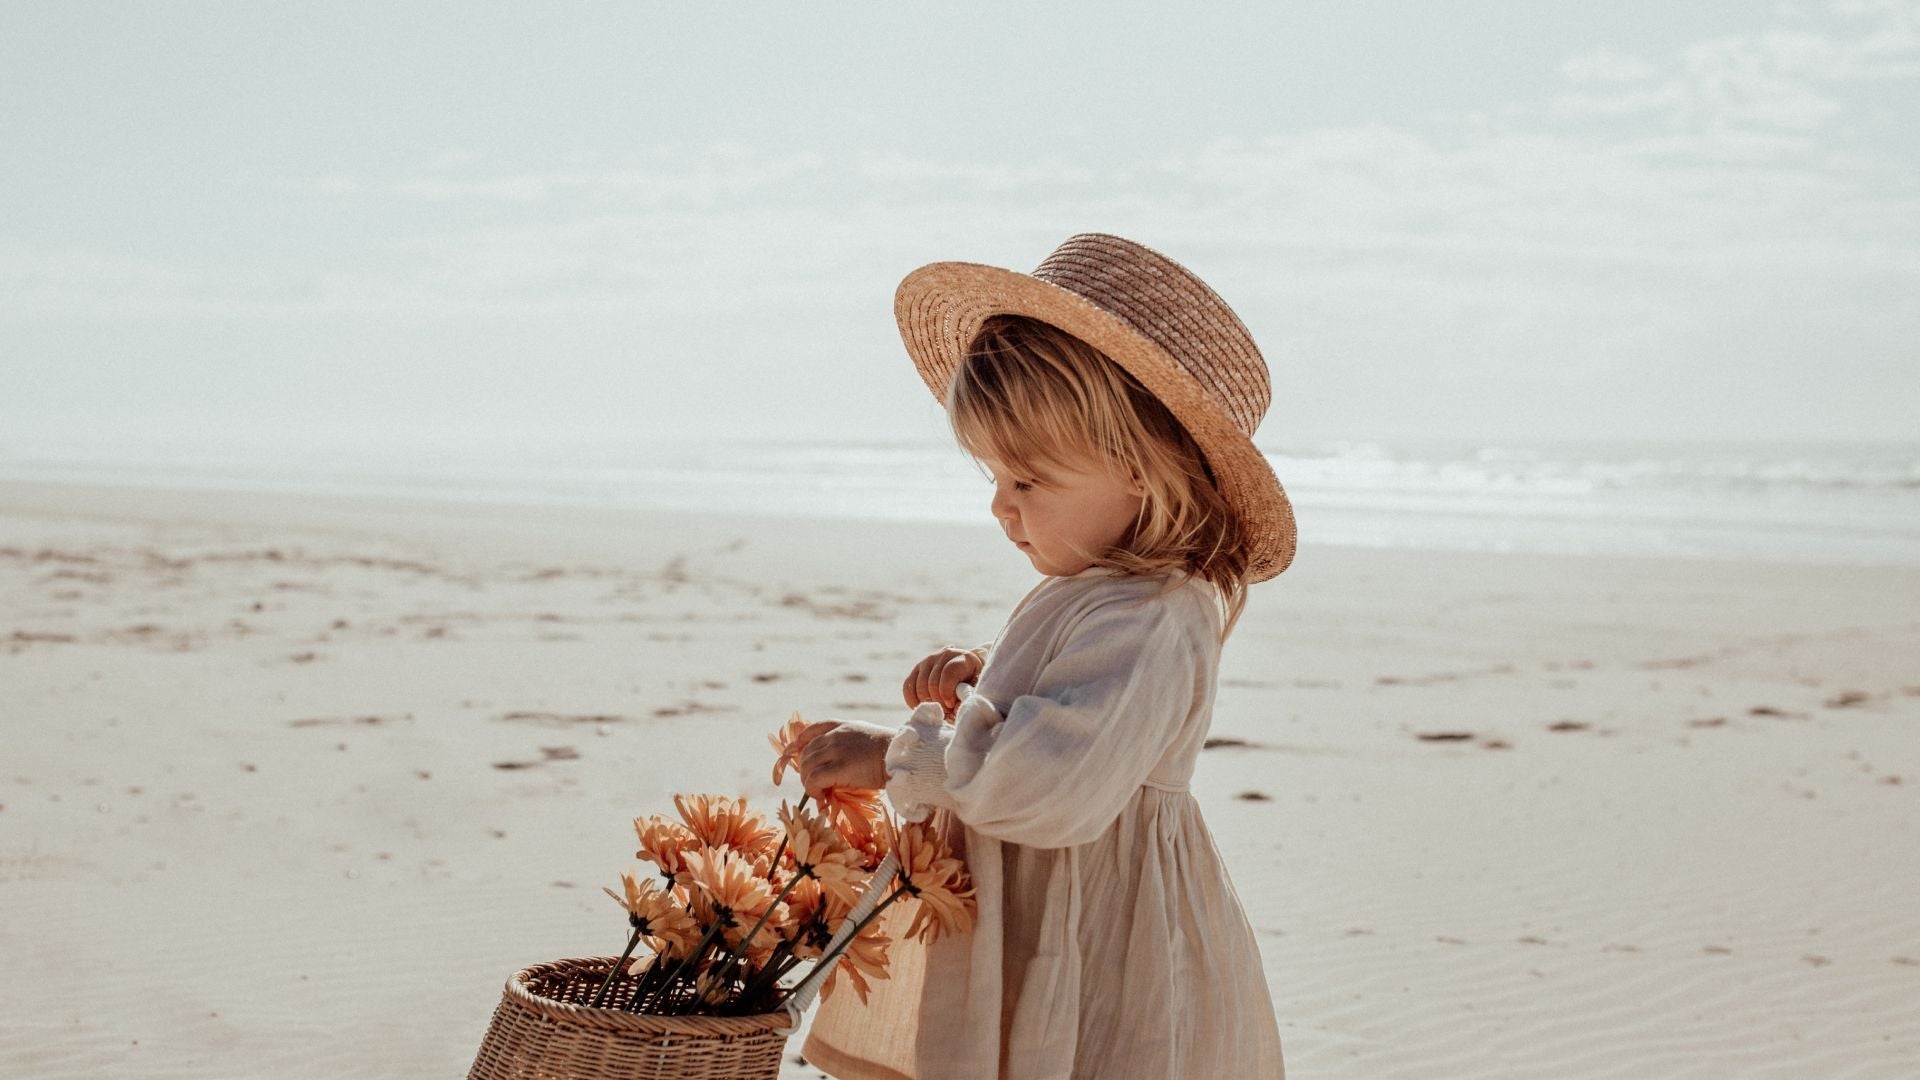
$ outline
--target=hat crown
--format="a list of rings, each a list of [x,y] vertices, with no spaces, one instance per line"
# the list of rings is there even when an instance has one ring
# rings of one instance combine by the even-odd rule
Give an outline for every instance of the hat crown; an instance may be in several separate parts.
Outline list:
[[[1177,361],[1245,436],[1251,438],[1270,403],[1271,390],[1267,366],[1246,327],[1220,297],[1198,277],[1173,260],[1138,243],[1110,234],[1081,232],[1066,240],[1034,270],[1033,277],[1075,293],[1130,325]]]

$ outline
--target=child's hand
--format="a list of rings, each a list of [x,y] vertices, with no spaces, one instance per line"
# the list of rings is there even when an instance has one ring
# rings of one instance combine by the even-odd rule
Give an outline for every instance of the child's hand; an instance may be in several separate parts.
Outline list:
[[[885,787],[887,779],[885,764],[885,751],[898,729],[860,721],[838,722],[811,738],[796,763],[802,783],[808,793],[817,797],[823,789],[835,787],[875,790]]]
[[[907,706],[912,707],[928,701],[938,702],[950,716],[959,707],[957,686],[962,682],[973,682],[984,667],[984,659],[979,652],[948,647],[926,657],[916,665],[903,684],[903,693]]]

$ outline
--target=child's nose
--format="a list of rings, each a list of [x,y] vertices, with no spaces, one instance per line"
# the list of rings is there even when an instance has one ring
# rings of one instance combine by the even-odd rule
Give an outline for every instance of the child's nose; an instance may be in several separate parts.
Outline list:
[[[1004,524],[1010,521],[1014,516],[1014,509],[1012,501],[1008,493],[1003,490],[996,488],[995,493],[990,503],[990,511],[996,520]]]

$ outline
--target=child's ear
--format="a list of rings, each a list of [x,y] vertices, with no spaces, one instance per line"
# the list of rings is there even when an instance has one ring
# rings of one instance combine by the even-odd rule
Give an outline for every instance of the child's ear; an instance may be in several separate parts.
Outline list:
[[[1137,470],[1130,465],[1127,470],[1127,490],[1130,495],[1143,499],[1147,493],[1146,487]]]

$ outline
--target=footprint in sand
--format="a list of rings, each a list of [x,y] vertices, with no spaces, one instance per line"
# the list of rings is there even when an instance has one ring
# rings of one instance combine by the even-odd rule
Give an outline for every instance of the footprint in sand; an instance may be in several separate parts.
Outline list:
[[[1505,750],[1513,748],[1508,740],[1493,736],[1480,736],[1471,731],[1441,730],[1443,731],[1416,732],[1415,737],[1421,741],[1444,743],[1475,741],[1484,749],[1495,750]]]
[[[295,719],[288,722],[288,726],[298,728],[332,726],[379,726],[393,722],[394,718],[377,715],[360,715],[351,717],[312,717]],[[413,714],[409,712],[401,715],[398,719],[407,720],[413,719]]]
[[[1264,792],[1256,790],[1248,790],[1237,793],[1235,798],[1239,800],[1261,802],[1272,801],[1272,796]]]
[[[15,630],[9,635],[8,642],[20,646],[36,643],[51,644],[69,644],[78,641],[73,635],[61,633],[21,631]]]
[[[1455,672],[1441,672],[1420,676],[1378,676],[1375,680],[1376,685],[1405,685],[1422,686],[1445,682],[1452,682],[1477,676],[1507,674],[1513,673],[1516,669],[1512,664],[1501,664],[1489,668]]]
[[[563,714],[533,711],[512,711],[497,718],[502,722],[531,724],[544,727],[565,728],[581,725],[602,725],[624,722],[625,717],[612,714]]]
[[[538,748],[542,756],[538,761],[498,761],[491,764],[494,769],[505,771],[518,771],[537,767],[551,762],[579,760],[581,756],[578,750],[571,746],[544,746]]]
[[[662,718],[675,717],[684,715],[738,711],[738,707],[713,705],[693,700],[688,700],[679,705],[658,707],[652,710],[650,716]]]

